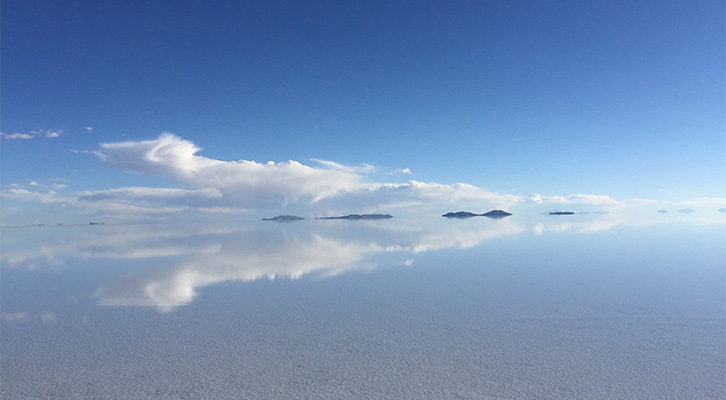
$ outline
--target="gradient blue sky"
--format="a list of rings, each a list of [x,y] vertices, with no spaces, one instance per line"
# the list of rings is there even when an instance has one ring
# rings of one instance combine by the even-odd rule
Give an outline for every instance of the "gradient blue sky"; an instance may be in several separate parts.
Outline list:
[[[178,202],[190,193],[175,193],[171,202],[156,191],[153,203],[134,194],[113,201],[126,207],[204,207],[204,198],[214,199],[208,208],[235,207],[245,214],[264,206],[266,215],[280,208],[303,213],[310,202],[325,211],[320,199],[340,198],[329,210],[346,211],[340,204],[365,204],[368,211],[395,203],[422,204],[417,195],[431,201],[433,186],[448,206],[460,197],[455,183],[471,184],[479,193],[468,199],[520,196],[514,203],[491,201],[486,206],[524,204],[538,197],[570,200],[574,194],[621,203],[636,199],[681,202],[699,198],[726,199],[725,44],[723,1],[230,1],[65,1],[1,0],[1,180],[5,220],[25,220],[41,210],[84,209],[78,199],[109,200],[109,189],[152,188],[211,191],[193,193],[194,201]],[[200,148],[200,170],[219,161],[253,160],[260,163],[296,160],[313,171],[261,173],[254,183],[234,181],[218,193],[210,171],[189,177],[190,144]],[[188,150],[178,158],[150,166],[143,149],[166,131],[169,148]],[[428,185],[426,193],[400,195],[395,190],[358,200],[361,183],[414,190],[409,180]],[[329,178],[330,172],[343,172],[322,189],[308,186],[286,199],[284,183],[308,177],[317,183]],[[269,193],[264,182],[277,179],[276,192],[251,198],[249,192]],[[123,153],[99,144],[125,142]],[[257,170],[236,170],[236,164],[228,174],[255,174]],[[319,197],[314,190],[329,190]]]

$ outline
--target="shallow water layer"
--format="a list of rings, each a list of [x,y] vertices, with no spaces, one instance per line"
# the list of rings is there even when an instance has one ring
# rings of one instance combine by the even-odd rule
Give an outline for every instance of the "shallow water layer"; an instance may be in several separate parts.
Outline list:
[[[612,216],[574,216],[568,219],[546,216],[526,219],[398,219],[379,221],[236,222],[232,223],[6,228],[2,231],[0,374],[2,399],[74,398],[415,399],[427,398],[504,399],[718,399],[726,397],[726,302],[726,224],[667,223],[644,226]]]

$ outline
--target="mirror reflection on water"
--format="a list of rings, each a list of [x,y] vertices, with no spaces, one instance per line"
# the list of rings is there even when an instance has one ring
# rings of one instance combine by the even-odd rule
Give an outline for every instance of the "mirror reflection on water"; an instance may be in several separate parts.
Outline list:
[[[656,399],[723,398],[725,394],[726,225],[722,223],[644,223],[616,215],[579,215],[556,217],[444,219],[396,219],[375,221],[309,220],[284,223],[267,221],[11,228],[2,229],[1,336],[2,398],[477,398],[651,398]]]

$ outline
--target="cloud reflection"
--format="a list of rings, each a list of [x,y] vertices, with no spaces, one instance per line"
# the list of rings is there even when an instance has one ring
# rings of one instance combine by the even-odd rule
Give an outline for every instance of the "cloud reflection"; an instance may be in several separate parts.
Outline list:
[[[443,218],[421,219],[395,219],[387,221],[322,221],[308,220],[293,224],[281,224],[255,221],[242,223],[130,225],[66,230],[64,235],[54,234],[46,238],[56,238],[57,243],[45,240],[42,245],[34,248],[19,238],[16,244],[25,244],[27,249],[6,252],[0,257],[6,267],[25,267],[29,269],[42,265],[58,268],[67,267],[68,260],[87,259],[91,265],[104,266],[103,260],[120,260],[125,267],[108,271],[117,275],[98,286],[92,296],[99,306],[133,306],[152,307],[162,311],[169,311],[192,302],[201,288],[227,281],[247,282],[263,279],[297,279],[304,276],[327,277],[354,270],[370,270],[382,265],[413,266],[420,253],[449,249],[471,248],[491,239],[510,235],[568,231],[582,233],[608,229],[626,222],[621,215],[585,215],[566,220],[543,216],[533,220],[510,218],[496,220],[486,219],[452,220]]]
[[[215,253],[191,254],[163,268],[143,271],[107,282],[94,293],[99,306],[146,306],[168,311],[191,302],[197,294],[199,288],[227,281],[247,282],[262,279],[296,279],[305,275],[330,276],[357,269],[372,269],[377,267],[376,255],[383,254],[401,265],[412,265],[411,254],[446,248],[462,248],[471,247],[491,238],[523,232],[523,228],[508,220],[479,223],[456,223],[461,221],[445,221],[432,225],[379,222],[319,221],[296,224],[273,224],[259,225],[254,229],[220,232],[200,232],[195,235],[195,241],[208,243],[204,248],[217,248]]]

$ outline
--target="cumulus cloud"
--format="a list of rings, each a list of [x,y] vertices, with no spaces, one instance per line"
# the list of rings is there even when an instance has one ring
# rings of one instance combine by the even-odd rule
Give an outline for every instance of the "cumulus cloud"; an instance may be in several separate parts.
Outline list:
[[[493,209],[510,209],[522,205],[527,211],[538,212],[559,207],[578,208],[574,211],[619,210],[635,206],[665,208],[668,203],[635,199],[620,201],[605,195],[577,193],[565,196],[557,195],[549,196],[533,193],[527,198],[513,194],[501,194],[463,183],[444,184],[414,180],[403,182],[376,182],[380,176],[371,165],[350,166],[327,160],[313,159],[309,165],[291,160],[282,162],[224,161],[200,155],[201,149],[193,143],[170,133],[164,133],[152,140],[102,143],[99,150],[92,152],[108,167],[126,172],[166,179],[169,187],[121,187],[70,194],[65,185],[7,186],[0,193],[3,199],[37,201],[62,205],[103,218],[130,220],[149,217],[168,218],[181,213],[193,212],[206,214],[265,213],[301,213],[306,216],[375,212],[393,213],[397,216],[441,214],[448,211],[466,210],[480,213]],[[717,209],[726,205],[726,199],[698,199],[699,209],[706,207]],[[408,167],[394,171],[400,174],[410,174]],[[55,193],[59,189],[64,189],[64,196]],[[36,134],[56,131],[35,131]]]
[[[86,201],[113,200],[126,202],[132,200],[166,200],[174,204],[185,204],[202,207],[202,199],[208,208],[241,207],[255,209],[269,209],[285,207],[291,204],[301,204],[312,210],[355,210],[418,205],[434,201],[446,204],[459,201],[486,202],[513,204],[521,200],[516,196],[501,196],[470,185],[462,184],[445,185],[412,181],[400,184],[365,182],[367,174],[374,172],[373,165],[347,166],[332,161],[313,159],[314,167],[295,161],[257,163],[253,160],[221,161],[198,155],[201,149],[191,142],[170,133],[165,133],[153,140],[101,144],[101,150],[95,153],[107,166],[125,171],[169,179],[186,189],[155,191],[138,188],[98,192],[82,196],[79,200]]]
[[[259,163],[245,160],[235,161],[220,161],[197,155],[200,149],[190,142],[169,133],[164,133],[156,140],[133,142],[111,143],[101,143],[103,151],[97,152],[98,157],[108,166],[130,172],[159,176],[169,179],[190,189],[206,189],[215,188],[228,203],[242,203],[255,205],[274,204],[281,205],[288,201],[306,199],[314,202],[324,198],[334,196],[342,192],[359,188],[360,177],[354,172],[331,163],[324,163],[322,168],[313,168],[295,161]]]
[[[92,127],[88,126],[84,126],[83,128],[86,132],[91,133],[93,133],[94,129]]]

